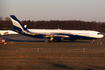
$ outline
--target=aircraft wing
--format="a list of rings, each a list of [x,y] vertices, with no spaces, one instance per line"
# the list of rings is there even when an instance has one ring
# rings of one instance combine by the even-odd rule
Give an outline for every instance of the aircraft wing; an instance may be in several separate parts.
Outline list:
[[[67,35],[61,35],[51,34],[39,33],[35,33],[28,31],[30,32],[24,31],[24,32],[16,30],[13,31],[23,34],[25,34],[23,33],[30,35],[35,36],[39,35],[37,36],[42,35],[46,38],[50,37],[48,38],[53,37],[60,37],[65,38],[69,38],[69,36]]]
[[[45,37],[57,37],[68,38],[70,36],[64,35],[45,35]]]
[[[65,38],[69,38],[69,36],[65,35],[54,35],[41,33],[37,33],[29,32],[25,32],[25,33],[33,36],[37,35],[35,36],[40,35],[44,35],[45,38],[52,37],[60,37]]]

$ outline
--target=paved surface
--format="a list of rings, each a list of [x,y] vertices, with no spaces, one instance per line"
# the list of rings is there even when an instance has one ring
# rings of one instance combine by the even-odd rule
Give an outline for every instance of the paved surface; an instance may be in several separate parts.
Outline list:
[[[40,42],[35,39],[36,40],[29,38],[31,39],[24,37],[23,38],[20,34],[20,37],[15,35],[16,36],[12,35],[13,36],[9,35],[11,36],[2,36],[2,38],[7,40],[10,41],[15,39],[15,41],[19,40],[20,41],[24,41],[28,39],[30,39],[27,41],[36,41],[34,42],[18,42],[10,43],[6,45],[0,44],[0,70],[105,70],[105,38],[97,40],[93,43],[90,42],[92,41],[81,41],[71,42],[66,41],[58,43],[47,43],[43,41]],[[14,36],[15,38],[12,37]],[[21,40],[19,39],[22,38]]]

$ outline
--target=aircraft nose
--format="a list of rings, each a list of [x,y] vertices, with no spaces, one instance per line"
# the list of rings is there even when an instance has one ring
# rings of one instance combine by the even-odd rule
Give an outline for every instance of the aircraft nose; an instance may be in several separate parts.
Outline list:
[[[101,38],[105,37],[105,35],[101,34],[97,36],[100,38]]]
[[[101,38],[104,37],[105,37],[102,33],[100,36]]]

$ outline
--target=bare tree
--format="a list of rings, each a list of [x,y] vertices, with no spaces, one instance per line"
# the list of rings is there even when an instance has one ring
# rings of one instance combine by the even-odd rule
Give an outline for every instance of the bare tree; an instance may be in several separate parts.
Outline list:
[[[5,18],[6,21],[10,21],[10,18],[8,17]]]
[[[2,21],[2,17],[0,17],[0,21]]]

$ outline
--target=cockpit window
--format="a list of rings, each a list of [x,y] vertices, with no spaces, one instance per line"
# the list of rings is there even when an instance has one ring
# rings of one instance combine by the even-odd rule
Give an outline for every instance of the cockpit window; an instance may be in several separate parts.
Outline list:
[[[102,33],[97,33],[99,35]]]

